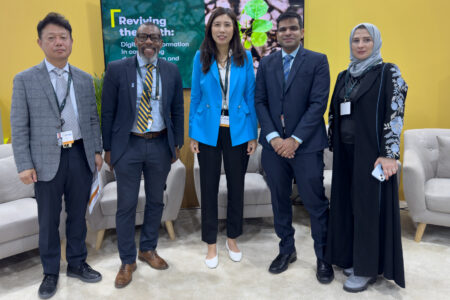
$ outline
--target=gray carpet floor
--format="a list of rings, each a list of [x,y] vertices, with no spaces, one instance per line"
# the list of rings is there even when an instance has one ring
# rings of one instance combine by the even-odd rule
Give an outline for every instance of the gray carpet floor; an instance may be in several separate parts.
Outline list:
[[[166,231],[161,226],[158,252],[170,265],[168,270],[158,271],[139,261],[137,269],[129,286],[123,289],[114,289],[114,280],[120,264],[117,248],[117,238],[115,230],[107,230],[102,248],[97,252],[93,247],[95,237],[94,233],[88,233],[88,263],[103,274],[102,282],[90,284],[65,276],[67,264],[62,262],[57,294],[51,299],[231,299],[272,299],[277,300],[302,299],[450,299],[450,228],[428,225],[421,243],[414,242],[415,227],[407,211],[401,210],[402,232],[406,278],[406,289],[399,288],[392,282],[379,277],[376,283],[370,286],[367,291],[356,294],[349,294],[341,288],[346,278],[339,268],[335,268],[335,279],[331,284],[325,285],[318,283],[315,277],[315,259],[310,232],[308,215],[302,206],[294,206],[294,219],[295,235],[298,260],[285,272],[278,275],[271,275],[267,270],[271,261],[278,253],[278,239],[273,231],[273,218],[246,219],[244,223],[244,234],[237,240],[243,253],[243,260],[239,263],[232,262],[228,257],[225,247],[226,230],[224,221],[220,221],[218,238],[219,256],[219,266],[215,269],[208,269],[204,264],[206,248],[200,237],[200,209],[181,209],[178,219],[174,223],[175,232],[177,236],[175,241],[170,240]],[[0,260],[0,299],[38,299],[37,291],[42,278],[42,272],[38,249]],[[139,226],[135,235],[138,242]]]

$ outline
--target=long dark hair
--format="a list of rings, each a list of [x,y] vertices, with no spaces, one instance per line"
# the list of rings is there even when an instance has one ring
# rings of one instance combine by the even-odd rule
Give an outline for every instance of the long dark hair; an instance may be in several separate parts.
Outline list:
[[[238,25],[237,18],[235,14],[232,10],[228,8],[218,7],[212,12],[208,22],[206,26],[205,33],[205,37],[200,47],[200,58],[202,65],[202,71],[206,74],[210,69],[212,62],[213,58],[217,59],[218,55],[218,50],[215,42],[212,36],[212,23],[217,17],[225,14],[231,18],[233,25],[233,36],[230,42],[229,47],[232,51],[233,56],[235,65],[240,66],[244,66],[244,60],[247,59],[244,49],[240,41],[240,37]]]

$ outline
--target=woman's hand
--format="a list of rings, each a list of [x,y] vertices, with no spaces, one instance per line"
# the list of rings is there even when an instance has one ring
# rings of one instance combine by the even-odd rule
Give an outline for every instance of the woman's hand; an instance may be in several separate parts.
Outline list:
[[[385,179],[388,180],[389,178],[390,177],[397,173],[398,169],[398,165],[396,160],[391,158],[380,157],[375,161],[374,165],[374,169],[380,162],[385,176]]]
[[[199,145],[198,141],[197,141],[193,139],[191,139],[190,144],[190,149],[195,155],[195,153],[199,153],[200,152],[199,149]]]
[[[250,140],[248,143],[247,149],[247,153],[248,155],[252,155],[255,151],[257,146],[257,142],[255,138],[254,140]]]

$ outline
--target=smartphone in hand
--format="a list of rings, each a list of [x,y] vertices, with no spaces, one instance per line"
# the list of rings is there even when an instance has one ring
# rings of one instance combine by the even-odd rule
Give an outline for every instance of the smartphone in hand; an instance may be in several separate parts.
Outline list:
[[[373,178],[374,177],[381,182],[385,181],[385,176],[383,170],[381,166],[381,163],[379,163],[374,169],[371,174],[372,174]]]

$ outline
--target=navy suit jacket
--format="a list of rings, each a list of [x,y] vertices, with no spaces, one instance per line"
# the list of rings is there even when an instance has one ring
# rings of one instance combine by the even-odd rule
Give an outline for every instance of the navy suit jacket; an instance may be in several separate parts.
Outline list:
[[[135,118],[136,112],[137,86],[137,81],[136,56],[128,58],[114,61],[109,63],[105,75],[102,94],[102,105],[101,124],[103,140],[103,146],[105,151],[111,151],[111,164],[114,165],[122,155],[126,149]],[[176,157],[175,150],[175,146],[182,147],[184,139],[184,112],[183,93],[181,76],[177,66],[160,58],[158,62],[162,87],[162,93],[163,117],[168,133],[168,142],[172,153],[172,157]]]
[[[326,110],[328,100],[330,80],[329,69],[327,58],[324,54],[314,52],[301,47],[294,60],[286,84],[284,81],[282,53],[278,51],[261,59],[256,78],[255,103],[257,114],[261,129],[259,141],[265,149],[272,149],[271,145],[267,142],[266,137],[270,132],[278,132],[281,138],[286,138],[294,135],[303,141],[295,153],[309,153],[322,150],[328,146],[325,124],[323,116]],[[284,133],[280,117],[284,113],[285,127]]]

